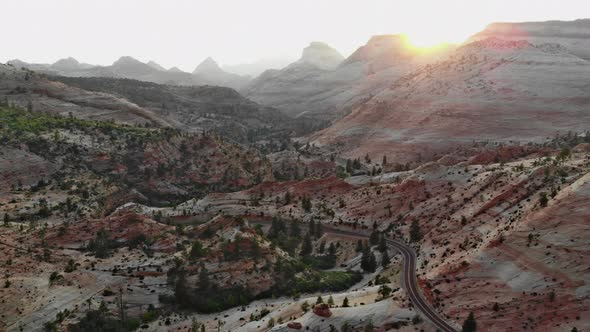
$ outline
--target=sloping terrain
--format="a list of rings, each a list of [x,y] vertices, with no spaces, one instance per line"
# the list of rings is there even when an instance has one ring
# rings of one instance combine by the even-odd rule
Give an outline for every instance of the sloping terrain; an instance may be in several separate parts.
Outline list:
[[[448,52],[448,48],[444,47],[426,55],[410,47],[403,36],[393,35],[373,36],[367,43],[338,65],[323,66],[319,56],[331,59],[336,57],[327,45],[314,43],[304,50],[301,59],[281,70],[272,70],[266,71],[240,91],[247,97],[257,102],[277,108],[292,116],[299,116],[303,115],[331,120],[346,114],[351,107],[378,93],[396,79],[412,71],[417,65],[443,56]]]
[[[2,142],[0,161],[2,199],[14,203],[2,208],[12,218],[29,215],[50,216],[53,209],[66,214],[75,210],[78,204],[77,215],[100,215],[130,201],[164,204],[202,195],[211,191],[224,191],[247,187],[271,177],[270,164],[254,150],[247,150],[213,135],[181,133],[170,129],[154,129],[121,125],[107,122],[98,122],[38,113],[1,106],[0,111],[0,131]],[[61,209],[67,201],[68,206],[65,213]],[[44,207],[46,212],[37,212]],[[43,204],[38,204],[37,199],[42,200]],[[53,201],[48,192],[55,196]]]
[[[126,79],[93,78],[51,77],[54,80],[89,91],[94,91],[115,95],[137,104],[164,119],[172,126],[188,132],[195,132],[212,131],[241,144],[258,144],[260,148],[265,148],[271,151],[279,149],[282,144],[286,144],[291,133],[302,135],[318,128],[314,124],[303,119],[293,120],[276,109],[257,104],[241,96],[234,89],[209,86],[193,87],[165,85]]]
[[[590,62],[590,19],[579,19],[572,21],[556,21],[534,22],[512,23],[494,23],[489,25],[482,31],[471,37],[469,41],[474,41],[493,37],[505,40],[510,40],[514,41],[521,40],[526,40],[534,44],[541,44],[548,43],[559,44],[565,47],[573,54]]]
[[[44,76],[23,68],[18,69],[13,66],[0,64],[0,97],[2,102],[14,104],[26,108],[41,112],[48,112],[65,116],[73,116],[79,118],[97,120],[114,120],[121,123],[160,126],[170,126],[165,121],[149,111],[125,99],[104,93],[91,92],[69,86],[62,83],[49,80]]]
[[[210,195],[200,201],[190,201],[180,206],[190,212],[203,213],[212,212],[247,216],[251,218],[287,215],[296,219],[314,218],[328,225],[353,229],[369,229],[376,227],[399,239],[408,239],[419,248],[419,281],[426,298],[450,321],[460,325],[469,312],[474,312],[478,322],[478,331],[518,331],[529,330],[568,331],[575,327],[582,330],[588,327],[590,309],[587,231],[588,174],[590,165],[588,152],[549,151],[539,146],[528,150],[525,157],[512,158],[512,162],[477,164],[480,156],[447,167],[444,161],[427,164],[412,171],[344,181],[339,179],[309,180],[272,185],[266,184],[238,193]],[[305,210],[305,197],[312,199],[312,209]],[[294,201],[286,205],[284,198],[288,191]],[[254,198],[257,204],[249,204]]]
[[[533,45],[525,41],[507,41],[491,38],[462,46],[449,59],[425,66],[399,79],[369,100],[358,107],[350,114],[312,137],[312,143],[331,146],[351,158],[384,153],[391,159],[402,163],[410,161],[430,160],[436,155],[461,145],[470,144],[475,141],[537,141],[560,132],[582,131],[587,128],[590,121],[588,110],[590,106],[589,90],[590,62],[573,55],[558,45]]]

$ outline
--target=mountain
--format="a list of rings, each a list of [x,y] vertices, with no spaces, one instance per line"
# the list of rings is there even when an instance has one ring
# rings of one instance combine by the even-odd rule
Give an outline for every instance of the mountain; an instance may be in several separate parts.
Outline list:
[[[321,69],[328,70],[334,69],[345,59],[338,51],[326,44],[321,42],[312,42],[309,46],[304,49],[301,57],[300,62],[307,63],[315,66]]]
[[[233,89],[214,86],[185,86],[163,85],[137,80],[97,77],[73,77],[41,75],[26,69],[18,69],[11,65],[0,65],[0,101],[41,112],[91,120],[110,120],[123,124],[173,128],[190,132],[214,132],[229,140],[248,146],[255,146],[264,151],[276,151],[288,146],[290,135],[303,135],[318,129],[318,123],[301,120],[293,120],[276,109],[260,105],[242,96]],[[131,59],[122,59],[115,67],[129,74],[131,69],[135,70],[134,75],[142,72],[147,66]]]
[[[289,59],[281,57],[271,58],[263,59],[250,63],[231,65],[224,65],[223,69],[228,72],[244,76],[254,77],[253,78],[258,76],[265,71],[271,69],[280,69],[285,67],[293,61]]]
[[[208,57],[202,62],[198,65],[192,73],[194,74],[192,75],[216,75],[225,73],[220,67],[215,60],[214,60],[210,57]]]
[[[51,65],[51,69],[58,71],[70,71],[88,69],[94,67],[94,66],[88,64],[84,64],[79,62],[75,59],[71,57],[67,58],[61,59]]]
[[[494,37],[506,40],[527,40],[534,44],[553,43],[559,44],[565,47],[573,54],[587,60],[590,60],[590,19],[581,19],[572,21],[556,21],[534,22],[512,23],[494,23],[489,25],[482,31],[471,37],[470,41],[485,39],[490,37]]]
[[[343,61],[337,52],[323,43],[313,43],[303,51],[300,59],[283,69],[266,71],[240,91],[245,95],[255,101],[278,108],[293,116],[308,116],[327,119],[335,119],[347,113],[354,105],[379,92],[396,79],[412,71],[417,65],[438,57],[443,57],[451,47],[439,49],[432,53],[424,54],[410,48],[402,36],[392,35],[372,37],[367,43]]]
[[[130,56],[124,56],[116,60],[111,66],[94,66],[80,63],[76,60],[72,58],[62,59],[52,65],[44,64],[31,64],[18,60],[9,61],[9,63],[19,68],[23,67],[35,71],[51,75],[74,77],[93,77],[124,78],[156,83],[189,86],[211,85],[227,87],[239,89],[245,85],[249,80],[249,78],[224,72],[220,69],[216,71],[214,67],[218,67],[217,65],[211,66],[210,61],[205,61],[204,66],[209,69],[197,74],[193,74],[187,73],[175,67],[167,70],[158,64],[152,61],[144,63]]]
[[[51,79],[87,91],[119,96],[151,112],[160,118],[164,119],[170,126],[189,132],[215,132],[232,141],[244,144],[263,144],[262,149],[274,150],[278,149],[291,133],[306,134],[317,127],[302,120],[293,120],[276,109],[260,105],[242,96],[234,90],[229,88],[213,86],[184,86],[162,85],[154,83],[127,79],[105,78],[89,78],[51,77]]]
[[[245,85],[249,80],[249,78],[242,76],[226,72],[219,66],[217,62],[210,57],[208,57],[201,63],[196,67],[192,74],[198,77],[206,82],[210,82],[216,85],[227,86],[232,87],[238,89]]]
[[[166,71],[166,69],[164,67],[153,61],[150,61],[146,64],[149,66],[155,69],[162,71]]]
[[[118,96],[99,92],[88,91],[67,85],[44,77],[27,69],[17,68],[11,65],[0,65],[0,100],[25,108],[29,108],[37,111],[92,120],[114,120],[120,123],[136,125],[148,125],[166,127],[170,126],[167,121],[159,117],[152,112]]]
[[[171,68],[167,70],[170,72],[182,73],[183,71],[177,67],[171,67]]]
[[[349,156],[363,156],[367,154],[385,154],[401,162],[429,160],[438,154],[461,145],[471,144],[475,141],[503,142],[514,141],[533,141],[562,132],[585,130],[590,123],[590,98],[588,94],[590,86],[590,63],[571,53],[564,47],[554,44],[534,45],[526,41],[508,41],[495,38],[490,38],[465,45],[456,50],[448,59],[423,66],[400,78],[367,101],[361,104],[350,114],[314,136],[312,141],[320,145],[338,146],[338,150]]]

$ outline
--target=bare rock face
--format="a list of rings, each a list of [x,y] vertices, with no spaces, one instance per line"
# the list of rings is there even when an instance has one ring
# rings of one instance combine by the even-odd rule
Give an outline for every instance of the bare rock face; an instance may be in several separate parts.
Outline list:
[[[414,61],[421,61],[421,57],[411,52],[398,36],[376,36],[347,59],[342,61],[335,50],[324,44],[314,43],[304,50],[302,58],[281,70],[270,70],[265,72],[240,91],[246,96],[257,102],[278,108],[293,116],[310,116],[316,118],[334,119],[349,111],[351,107],[385,88],[395,80],[414,69]]]
[[[166,69],[164,67],[157,63],[153,61],[150,61],[146,64],[149,66],[155,69],[162,71],[166,71]]]
[[[322,317],[330,317],[332,316],[332,312],[330,310],[329,306],[326,304],[322,303],[315,306],[314,306],[313,310],[314,314],[315,314]]]
[[[302,324],[298,322],[291,322],[287,324],[287,327],[291,329],[299,330],[302,329]]]
[[[312,42],[309,46],[304,49],[301,59],[299,61],[315,65],[316,66],[321,69],[325,69],[327,70],[336,68],[344,59],[344,58],[338,51],[326,44],[321,42]]]
[[[430,159],[434,154],[449,150],[458,144],[471,144],[473,140],[506,141],[524,141],[539,140],[558,132],[583,131],[590,122],[590,116],[587,111],[590,104],[586,82],[590,74],[590,63],[555,45],[534,45],[527,41],[515,41],[490,38],[465,45],[455,51],[448,59],[424,66],[404,76],[366,102],[355,108],[352,113],[315,135],[314,140],[317,145],[331,145],[337,143],[352,157],[387,151],[403,162]]]
[[[210,57],[208,57],[208,58],[198,65],[193,72],[194,75],[207,75],[223,73],[223,71],[219,66],[215,60]]]
[[[494,37],[506,40],[526,40],[534,44],[552,43],[559,44],[570,50],[571,53],[583,59],[590,60],[590,19],[581,19],[573,21],[558,21],[536,22],[514,23],[492,23],[483,30],[470,38],[471,41],[485,39],[490,37]]]

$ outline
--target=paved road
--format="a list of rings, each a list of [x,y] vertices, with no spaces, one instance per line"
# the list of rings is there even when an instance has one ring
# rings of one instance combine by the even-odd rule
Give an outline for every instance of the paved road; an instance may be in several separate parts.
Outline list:
[[[402,285],[415,308],[425,317],[440,330],[444,332],[457,332],[457,330],[444,320],[428,303],[424,298],[418,286],[416,275],[416,255],[414,249],[404,243],[394,240],[388,239],[387,244],[401,253],[404,259]],[[362,231],[355,231],[345,230],[329,226],[324,226],[324,232],[329,233],[355,237],[367,238],[370,236]],[[271,223],[263,219],[262,221],[250,221],[254,224],[269,224]]]
[[[439,315],[427,302],[422,295],[417,283],[416,272],[416,255],[414,249],[403,243],[395,240],[387,240],[387,244],[401,253],[404,259],[402,284],[415,308],[420,311],[423,315],[439,329],[444,332],[455,332],[458,331],[454,328],[442,318]],[[356,232],[338,229],[337,228],[325,227],[325,231],[336,234],[359,237],[368,237],[367,235],[361,232]]]

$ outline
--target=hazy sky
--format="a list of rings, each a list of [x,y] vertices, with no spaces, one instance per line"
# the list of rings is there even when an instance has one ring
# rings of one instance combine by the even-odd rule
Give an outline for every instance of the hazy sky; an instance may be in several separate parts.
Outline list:
[[[250,62],[267,57],[279,57],[298,58],[302,48],[312,41],[325,41],[347,56],[375,34],[403,33],[423,43],[442,41],[458,42],[495,21],[531,21],[557,19],[568,20],[590,16],[590,0],[358,0],[130,0],[0,0],[2,41],[0,63],[16,58],[29,62],[52,62],[71,55],[80,61],[96,64],[108,65],[122,55],[129,55],[144,61],[153,60],[167,67],[174,66],[190,71],[207,56],[211,56],[223,65]]]

